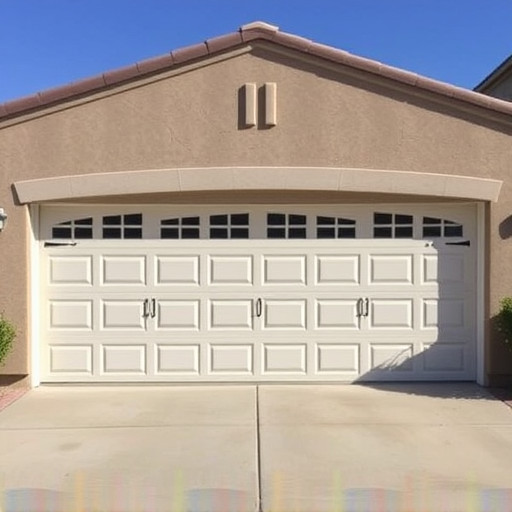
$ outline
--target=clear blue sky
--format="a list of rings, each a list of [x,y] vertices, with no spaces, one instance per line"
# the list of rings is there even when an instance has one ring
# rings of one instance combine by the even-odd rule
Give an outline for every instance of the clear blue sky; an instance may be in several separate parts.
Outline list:
[[[173,49],[236,30],[241,25],[258,19],[280,26],[281,30],[299,35],[426,76],[471,89],[512,52],[512,0],[180,0],[0,0],[0,102],[19,97],[168,52]]]

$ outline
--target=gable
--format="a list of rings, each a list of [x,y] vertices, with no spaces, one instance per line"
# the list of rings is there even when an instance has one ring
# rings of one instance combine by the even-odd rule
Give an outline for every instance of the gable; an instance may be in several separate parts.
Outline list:
[[[464,110],[454,109],[452,104],[430,94],[412,94],[410,86],[383,79],[369,79],[367,73],[333,65],[309,56],[260,42],[249,48],[226,53],[213,61],[206,61],[89,96],[14,122],[0,130],[0,149],[6,157],[0,164],[11,182],[44,177],[107,172],[194,167],[265,166],[332,167],[382,169],[469,175],[494,178],[497,166],[489,170],[488,155],[491,149],[498,160],[507,156],[509,126]],[[263,115],[266,107],[265,84],[275,84],[276,117],[275,125],[267,125]],[[245,118],[247,84],[255,84],[256,126],[247,126]]]

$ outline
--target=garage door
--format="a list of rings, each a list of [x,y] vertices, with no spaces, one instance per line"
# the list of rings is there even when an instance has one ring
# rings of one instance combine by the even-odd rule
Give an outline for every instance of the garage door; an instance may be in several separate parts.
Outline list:
[[[125,206],[46,206],[41,210],[41,381],[298,381],[415,380],[475,380],[475,224],[475,205],[383,205]]]

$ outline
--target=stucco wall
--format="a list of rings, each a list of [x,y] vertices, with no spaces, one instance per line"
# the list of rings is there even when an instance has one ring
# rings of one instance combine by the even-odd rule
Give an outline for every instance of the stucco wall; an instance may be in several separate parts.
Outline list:
[[[499,298],[512,292],[512,278],[508,277],[509,263],[512,259],[512,242],[499,226],[512,212],[512,184],[507,182],[512,164],[511,124],[502,123],[494,113],[488,119],[476,114],[478,107],[468,107],[467,111],[453,109],[447,100],[439,102],[403,85],[390,88],[384,79],[368,82],[362,72],[345,72],[315,65],[307,59],[296,60],[289,55],[268,54],[262,49],[245,54],[169,77],[115,94],[103,94],[65,109],[6,126],[0,123],[0,205],[9,212],[9,226],[0,236],[2,263],[0,267],[0,308],[20,326],[20,336],[15,353],[9,359],[2,373],[22,373],[27,371],[28,281],[27,210],[25,206],[14,206],[12,182],[42,177],[161,168],[225,166],[295,166],[348,167],[456,174],[505,180],[499,203],[490,207],[490,311],[495,314]],[[239,126],[239,90],[246,82],[277,84],[277,126],[244,129]],[[497,346],[491,349],[493,373],[512,373],[512,359]]]

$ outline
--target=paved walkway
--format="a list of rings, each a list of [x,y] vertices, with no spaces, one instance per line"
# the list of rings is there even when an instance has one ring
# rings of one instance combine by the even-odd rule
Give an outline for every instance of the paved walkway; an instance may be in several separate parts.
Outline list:
[[[512,512],[512,409],[475,384],[385,384],[374,386],[295,385],[230,386],[45,386],[32,390],[0,413],[0,508],[4,512],[101,512],[156,512],[247,511],[284,512],[439,511]]]

